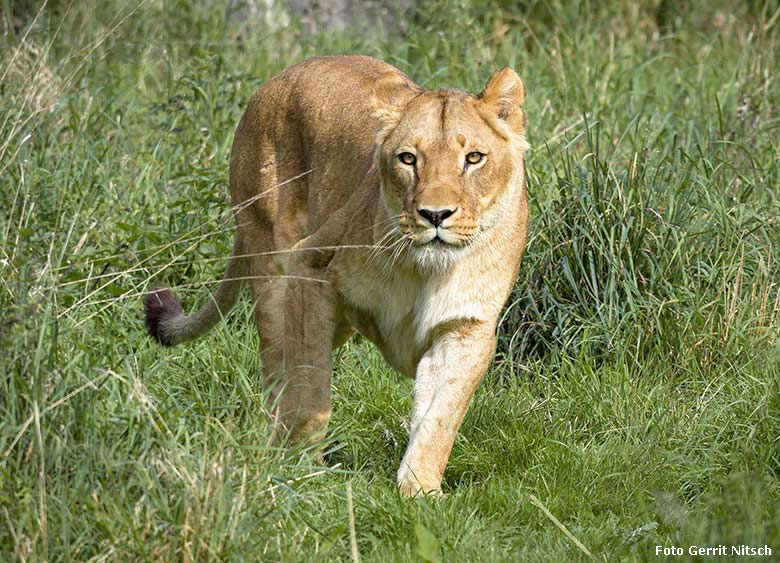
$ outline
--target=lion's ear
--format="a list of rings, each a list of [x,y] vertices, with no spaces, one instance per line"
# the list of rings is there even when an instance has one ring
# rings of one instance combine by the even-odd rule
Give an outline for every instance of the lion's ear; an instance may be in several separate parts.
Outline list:
[[[383,128],[392,127],[397,124],[406,105],[412,98],[422,91],[420,87],[404,76],[396,72],[391,71],[383,74],[377,79],[374,85],[372,103],[376,115],[382,123]]]
[[[478,96],[484,107],[501,120],[505,121],[515,133],[521,133],[525,127],[525,117],[521,107],[525,100],[525,90],[522,82],[518,75],[508,66],[492,74],[483,90]]]

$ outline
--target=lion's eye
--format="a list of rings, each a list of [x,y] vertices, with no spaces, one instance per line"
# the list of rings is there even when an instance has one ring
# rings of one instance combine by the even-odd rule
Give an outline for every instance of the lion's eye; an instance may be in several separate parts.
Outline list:
[[[485,155],[482,153],[477,151],[473,151],[466,155],[466,163],[470,165],[474,165],[480,163],[484,159]]]
[[[398,155],[399,161],[405,165],[412,166],[416,164],[416,156],[409,152],[403,152]]]

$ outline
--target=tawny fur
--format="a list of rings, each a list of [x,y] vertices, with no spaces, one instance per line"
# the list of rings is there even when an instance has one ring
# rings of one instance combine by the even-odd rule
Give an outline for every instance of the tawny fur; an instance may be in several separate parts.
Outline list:
[[[377,345],[388,362],[402,373],[416,378],[409,444],[397,476],[404,495],[438,491],[452,445],[476,387],[483,378],[494,350],[497,319],[513,285],[527,240],[528,214],[524,164],[526,115],[521,108],[525,97],[522,82],[510,68],[495,73],[479,96],[456,90],[423,90],[393,66],[362,55],[315,58],[291,67],[269,81],[253,96],[235,134],[230,169],[230,186],[237,224],[236,242],[225,277],[210,301],[189,317],[170,290],[156,290],[145,298],[148,329],[155,338],[168,345],[194,338],[211,328],[235,302],[243,280],[248,279],[254,305],[269,404],[279,435],[294,441],[318,440],[325,432],[331,410],[330,388],[331,352],[357,330]],[[447,215],[438,227],[431,222],[431,212]]]

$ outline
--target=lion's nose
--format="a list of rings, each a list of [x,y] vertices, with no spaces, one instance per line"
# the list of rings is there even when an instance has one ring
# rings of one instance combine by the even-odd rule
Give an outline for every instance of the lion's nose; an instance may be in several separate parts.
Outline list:
[[[445,209],[435,210],[418,208],[417,211],[420,215],[435,227],[440,226],[443,221],[454,214],[457,209]]]

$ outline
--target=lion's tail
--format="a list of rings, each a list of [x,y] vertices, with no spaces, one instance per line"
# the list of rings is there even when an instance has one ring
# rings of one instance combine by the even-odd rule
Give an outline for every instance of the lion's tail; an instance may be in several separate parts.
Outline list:
[[[191,315],[185,315],[180,301],[170,288],[162,288],[153,290],[144,297],[145,321],[148,333],[163,345],[170,346],[199,337],[209,331],[237,302],[246,272],[246,258],[242,257],[241,245],[237,235],[224,277],[217,289],[200,309]]]

